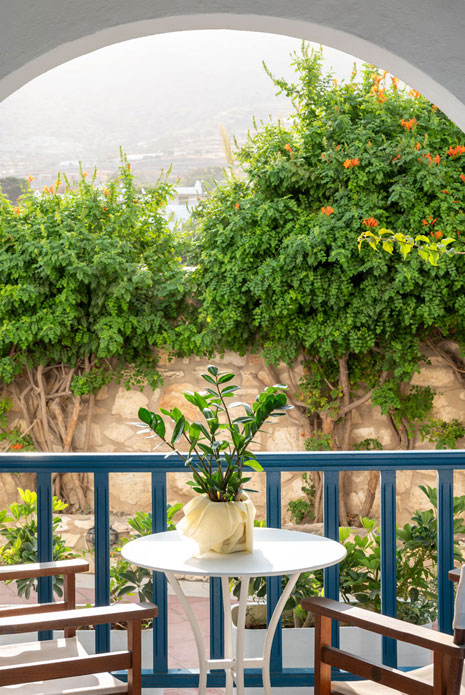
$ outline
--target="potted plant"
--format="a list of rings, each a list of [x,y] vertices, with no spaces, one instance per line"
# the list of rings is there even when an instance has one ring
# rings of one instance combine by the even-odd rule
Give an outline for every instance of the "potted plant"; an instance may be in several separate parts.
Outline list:
[[[194,498],[183,508],[185,517],[176,527],[185,536],[197,541],[200,555],[209,550],[221,553],[240,551],[252,552],[253,528],[255,509],[246,493],[254,491],[244,487],[251,478],[243,472],[246,467],[258,472],[262,469],[250,447],[263,424],[270,418],[280,417],[293,406],[287,405],[286,386],[279,384],[267,388],[257,396],[252,406],[240,401],[227,404],[227,399],[235,397],[239,387],[230,383],[235,377],[234,373],[222,372],[215,365],[210,365],[202,376],[206,384],[203,392],[183,392],[185,399],[198,408],[201,419],[190,423],[177,407],[170,410],[161,409],[161,413],[172,421],[173,427],[170,437],[162,415],[140,408],[138,414],[145,432],[152,431],[172,452],[180,457],[192,474],[192,479],[188,483],[199,496]],[[234,417],[232,411],[237,408],[244,409],[244,414]],[[187,452],[183,453],[177,448],[187,446]]]

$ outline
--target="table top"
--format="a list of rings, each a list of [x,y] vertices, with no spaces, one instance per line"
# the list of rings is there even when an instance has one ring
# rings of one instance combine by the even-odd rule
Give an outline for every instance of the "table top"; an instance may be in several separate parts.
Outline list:
[[[193,541],[181,537],[177,531],[164,532],[142,537],[123,545],[122,554],[125,559],[136,565],[154,570],[192,575],[214,577],[253,576],[274,576],[324,568],[339,563],[346,555],[346,549],[337,542],[317,535],[289,530],[266,528],[254,528],[254,549],[252,553],[243,552],[224,554],[209,552],[200,557],[194,557],[199,547]]]

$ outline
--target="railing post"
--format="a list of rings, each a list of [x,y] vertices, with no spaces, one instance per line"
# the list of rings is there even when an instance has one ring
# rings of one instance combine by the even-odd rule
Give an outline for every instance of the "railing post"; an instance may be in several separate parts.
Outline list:
[[[266,518],[267,526],[271,528],[281,528],[281,471],[266,471]],[[282,577],[269,577],[266,579],[267,585],[267,623],[270,622],[273,612],[281,594],[282,582]],[[270,673],[282,671],[282,624],[280,619],[276,630],[271,651],[270,664]]]
[[[339,541],[339,471],[335,470],[331,470],[323,472],[324,525],[324,536]],[[339,565],[335,565],[324,570],[324,586],[325,596],[335,600],[339,600]],[[332,620],[332,645],[337,648],[339,647],[339,622]]]
[[[438,614],[439,630],[451,634],[454,609],[454,600],[453,585],[448,579],[448,572],[454,565],[454,531],[453,508],[453,469],[443,469],[438,471],[438,491],[437,500],[438,526],[437,530],[438,546]]]
[[[158,615],[154,622],[153,629],[153,671],[159,673],[166,673],[168,669],[168,616],[167,593],[167,581],[163,572],[153,572],[153,602],[158,606]],[[154,470],[151,475],[152,493],[152,531],[156,533],[166,531],[166,473]]]
[[[381,605],[382,613],[391,617],[396,617],[397,597],[396,536],[396,472],[392,470],[382,470],[380,474],[381,480]],[[382,657],[383,663],[393,668],[397,668],[397,642],[393,639],[382,636]]]
[[[109,514],[109,472],[94,472],[94,509],[95,531],[95,602],[97,606],[109,605],[110,601],[110,546],[109,527],[110,523]],[[95,648],[97,653],[110,651],[110,624],[96,626]]]
[[[37,518],[38,540],[38,562],[48,562],[53,560],[53,523],[52,500],[52,474],[47,472],[37,472]],[[53,601],[52,577],[38,577],[38,603],[49,603]],[[48,640],[53,639],[53,631],[41,631],[38,636],[39,640]]]

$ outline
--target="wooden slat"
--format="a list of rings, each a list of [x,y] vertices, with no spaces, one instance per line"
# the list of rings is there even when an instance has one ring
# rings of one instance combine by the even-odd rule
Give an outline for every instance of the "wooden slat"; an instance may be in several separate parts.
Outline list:
[[[69,573],[64,576],[64,599],[66,606],[66,610],[74,610],[76,607],[76,588],[75,573]],[[64,634],[65,638],[70,637],[74,637],[76,633],[76,629],[73,627],[65,629]]]
[[[86,608],[69,611],[65,610],[51,614],[45,613],[36,619],[28,615],[18,616],[14,622],[9,618],[0,618],[0,634],[12,634],[33,631],[57,629],[109,623],[110,622],[134,620],[143,620],[157,617],[157,607],[150,603],[129,603],[107,606]]]
[[[459,569],[453,569],[448,572],[448,576],[449,580],[457,582],[459,582],[461,574],[461,568],[457,568]]]
[[[11,580],[32,577],[38,577],[58,575],[72,573],[85,572],[89,570],[89,563],[82,559],[77,558],[67,560],[51,562],[35,563],[31,563],[19,565],[4,565],[0,566],[0,581]]]
[[[385,635],[394,639],[406,642],[439,652],[447,653],[456,658],[463,657],[464,652],[462,648],[454,644],[452,636],[426,628],[392,618],[329,599],[318,597],[311,597],[302,600],[301,604],[304,609],[344,622],[346,624],[357,626],[379,634]]]
[[[383,685],[400,691],[409,695],[433,695],[433,686],[429,685],[422,681],[416,679],[408,674],[389,667],[379,665],[367,659],[358,657],[341,650],[328,646],[322,648],[321,653],[323,662],[329,665],[337,667],[356,675]],[[336,682],[332,687],[337,687]]]
[[[59,602],[36,604],[25,604],[0,608],[0,619],[5,617],[5,618],[10,616],[29,615],[52,612],[62,611],[67,607],[64,601]]]
[[[21,684],[31,682],[98,673],[115,670],[131,668],[132,660],[130,651],[121,651],[111,653],[91,655],[84,657],[72,657],[67,659],[49,660],[28,665],[0,666],[0,686]]]
[[[132,666],[128,671],[128,695],[141,695],[141,652],[142,648],[141,641],[141,622],[135,620],[128,623],[128,648],[132,655]]]
[[[315,652],[314,665],[314,695],[331,695],[331,669],[330,665],[326,664],[321,657],[323,648],[331,645],[331,620],[325,616],[315,615]]]

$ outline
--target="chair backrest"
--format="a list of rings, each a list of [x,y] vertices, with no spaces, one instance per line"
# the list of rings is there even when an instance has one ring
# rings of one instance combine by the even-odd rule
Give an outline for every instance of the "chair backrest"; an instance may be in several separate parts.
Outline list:
[[[461,567],[455,601],[455,608],[453,625],[454,633],[454,643],[458,645],[465,645],[465,566]],[[450,577],[454,580],[457,575]]]

